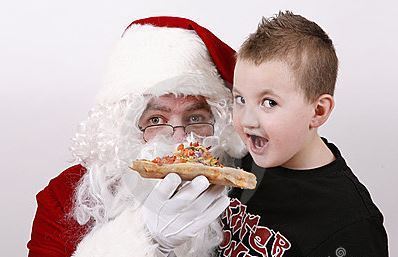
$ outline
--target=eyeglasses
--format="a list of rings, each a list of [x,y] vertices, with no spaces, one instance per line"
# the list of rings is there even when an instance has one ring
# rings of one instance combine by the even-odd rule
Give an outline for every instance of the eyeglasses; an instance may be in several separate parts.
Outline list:
[[[140,128],[140,129],[143,133],[143,138],[146,142],[158,135],[171,136],[175,133],[176,128],[183,128],[185,133],[186,134],[190,134],[192,132],[200,136],[212,136],[214,133],[214,125],[211,123],[193,123],[195,124],[190,124],[186,126],[174,126],[167,124],[163,124],[151,125],[144,128]]]

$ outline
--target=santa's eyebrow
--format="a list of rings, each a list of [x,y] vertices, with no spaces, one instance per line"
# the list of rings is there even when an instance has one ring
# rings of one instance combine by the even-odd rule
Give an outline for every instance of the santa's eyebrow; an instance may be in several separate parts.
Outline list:
[[[146,107],[145,111],[156,111],[171,112],[171,109],[165,106],[163,106],[158,104],[148,103],[147,107]]]
[[[195,103],[191,105],[186,108],[186,111],[193,111],[201,109],[205,109],[209,111],[210,111],[210,108],[208,104],[204,102],[199,102],[201,103]]]

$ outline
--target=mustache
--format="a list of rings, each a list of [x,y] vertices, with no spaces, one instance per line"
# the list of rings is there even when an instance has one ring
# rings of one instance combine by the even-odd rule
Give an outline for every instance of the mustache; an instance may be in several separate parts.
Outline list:
[[[160,157],[168,155],[172,155],[177,149],[178,145],[183,144],[187,146],[191,143],[197,142],[202,145],[206,147],[211,147],[210,151],[216,148],[220,144],[219,140],[217,136],[202,137],[193,133],[189,133],[183,141],[176,142],[170,137],[162,135],[157,136],[150,141],[143,145],[137,156],[137,159],[143,159],[152,160],[156,158],[156,157]]]

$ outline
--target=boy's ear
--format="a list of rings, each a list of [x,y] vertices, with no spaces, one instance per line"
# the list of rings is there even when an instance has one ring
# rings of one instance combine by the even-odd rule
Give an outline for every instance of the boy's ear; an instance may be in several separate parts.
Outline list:
[[[328,94],[322,94],[314,103],[314,115],[311,120],[310,124],[310,128],[317,128],[319,127],[326,122],[333,109],[335,104],[333,96],[332,96]]]

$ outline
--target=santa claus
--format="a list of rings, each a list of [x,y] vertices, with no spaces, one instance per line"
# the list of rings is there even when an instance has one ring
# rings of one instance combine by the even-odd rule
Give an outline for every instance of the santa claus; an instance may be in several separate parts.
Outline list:
[[[230,203],[224,187],[211,185],[205,177],[200,176],[189,182],[182,183],[179,176],[172,173],[162,180],[144,179],[129,168],[130,163],[137,158],[149,158],[170,152],[175,143],[198,139],[204,144],[210,146],[214,154],[227,164],[245,154],[245,147],[233,130],[231,122],[231,86],[235,61],[233,50],[206,29],[187,19],[171,17],[153,17],[135,21],[128,26],[112,53],[104,85],[98,94],[96,104],[73,138],[72,152],[78,163],[63,172],[51,181],[48,186],[37,195],[38,208],[33,225],[31,239],[28,245],[30,257],[59,257],[189,256],[212,256],[215,248],[222,240],[222,230],[218,217]]]

